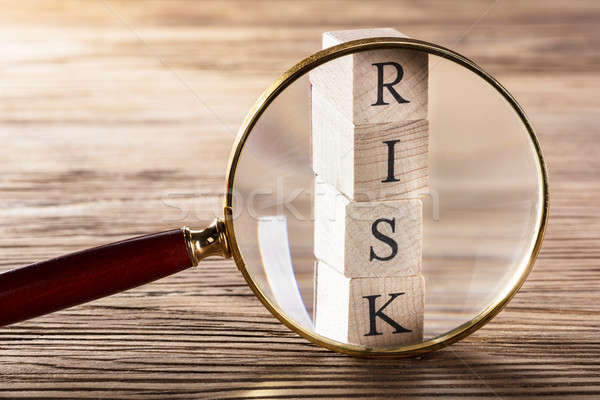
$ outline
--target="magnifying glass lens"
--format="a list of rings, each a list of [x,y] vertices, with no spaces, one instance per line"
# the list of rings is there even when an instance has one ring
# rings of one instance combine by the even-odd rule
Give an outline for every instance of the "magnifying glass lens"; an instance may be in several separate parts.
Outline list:
[[[254,120],[246,126],[231,186],[231,220],[235,241],[233,249],[259,297],[288,325],[329,345],[369,349],[413,348],[441,337],[457,335],[494,313],[515,292],[530,268],[541,226],[543,178],[534,140],[524,118],[504,91],[470,65],[416,48],[384,48],[351,53],[306,70],[282,90],[272,91]]]

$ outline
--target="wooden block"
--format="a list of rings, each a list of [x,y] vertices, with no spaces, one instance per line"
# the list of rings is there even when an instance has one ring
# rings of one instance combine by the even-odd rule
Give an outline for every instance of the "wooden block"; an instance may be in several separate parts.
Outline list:
[[[386,123],[394,121],[427,119],[428,63],[427,53],[401,49],[384,49],[356,53],[333,60],[311,71],[310,78],[313,88],[324,94],[332,105],[345,117],[355,124],[374,123]],[[389,28],[377,29],[327,32],[323,34],[323,45],[326,47],[361,38],[380,36],[406,37],[399,32]]]
[[[315,225],[314,230],[314,252],[317,259],[322,260],[347,277],[370,277],[415,275],[421,273],[422,243],[422,202],[418,199],[411,199],[380,202],[351,202],[332,186],[324,182],[317,177],[315,181],[314,206]]]
[[[315,173],[334,186],[351,200],[358,201],[372,201],[405,198],[418,198],[429,190],[429,171],[428,166],[429,136],[427,120],[399,121],[385,123],[356,125],[344,117],[333,107],[329,104],[327,98],[313,88],[312,93],[312,133],[313,169]]]
[[[332,186],[325,183],[317,176],[315,180],[313,203],[314,205],[314,254],[317,259],[325,260],[332,265],[337,265],[340,271],[343,271],[345,230],[345,221],[346,207],[350,204],[349,200]]]
[[[386,27],[384,28],[370,28],[362,29],[342,30],[326,32],[322,34],[322,47],[325,49],[349,41],[368,38],[381,37],[402,37],[406,38],[409,37],[393,28]]]
[[[315,327],[317,333],[340,342],[376,346],[408,345],[420,342],[423,338],[424,288],[424,280],[422,275],[399,277],[365,278],[347,278],[320,260],[316,266],[315,275],[316,292]]]

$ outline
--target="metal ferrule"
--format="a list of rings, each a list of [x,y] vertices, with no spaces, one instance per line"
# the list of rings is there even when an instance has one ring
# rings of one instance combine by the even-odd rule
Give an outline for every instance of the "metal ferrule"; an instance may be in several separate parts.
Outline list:
[[[225,223],[217,217],[210,226],[202,230],[193,230],[187,227],[182,228],[186,243],[188,254],[194,266],[197,266],[200,261],[205,258],[211,256],[219,256],[229,258],[231,254],[225,233]]]

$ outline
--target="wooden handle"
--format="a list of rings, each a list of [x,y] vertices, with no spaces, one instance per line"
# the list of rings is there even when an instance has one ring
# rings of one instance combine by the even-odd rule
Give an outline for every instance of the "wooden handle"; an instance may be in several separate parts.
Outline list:
[[[183,231],[179,229],[140,237],[81,251],[5,272],[0,275],[0,326],[6,325],[76,305],[138,286],[172,274],[192,266]]]

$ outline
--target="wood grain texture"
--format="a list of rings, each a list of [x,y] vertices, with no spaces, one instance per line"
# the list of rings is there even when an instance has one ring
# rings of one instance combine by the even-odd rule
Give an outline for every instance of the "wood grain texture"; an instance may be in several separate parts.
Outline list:
[[[552,197],[551,219],[542,251],[530,278],[506,309],[488,325],[460,343],[418,359],[378,361],[354,359],[315,347],[277,322],[251,293],[231,261],[207,260],[202,266],[127,292],[0,330],[0,397],[31,399],[363,398],[544,399],[597,399],[600,395],[600,287],[600,181],[600,116],[599,79],[600,9],[597,1],[563,2],[464,1],[390,2],[306,2],[274,3],[159,1],[41,2],[3,2],[0,27],[3,49],[0,99],[1,175],[0,242],[3,270],[128,237],[188,225],[201,227],[219,210],[226,162],[235,130],[255,98],[285,68],[320,48],[322,31],[374,26],[394,26],[414,37],[448,46],[470,57],[499,79],[525,107],[538,133],[548,163]]]

